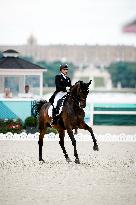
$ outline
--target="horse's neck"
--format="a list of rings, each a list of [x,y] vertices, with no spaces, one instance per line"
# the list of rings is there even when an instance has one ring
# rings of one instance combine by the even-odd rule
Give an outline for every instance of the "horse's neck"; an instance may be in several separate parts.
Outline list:
[[[79,102],[76,95],[70,95],[68,99],[70,105],[71,104],[77,111],[77,109],[81,109],[79,106]]]
[[[74,107],[77,106],[75,107],[79,107],[78,94],[77,95],[78,90],[77,92],[78,87],[79,86],[75,85],[69,94],[68,99],[68,100],[71,105],[72,103]]]

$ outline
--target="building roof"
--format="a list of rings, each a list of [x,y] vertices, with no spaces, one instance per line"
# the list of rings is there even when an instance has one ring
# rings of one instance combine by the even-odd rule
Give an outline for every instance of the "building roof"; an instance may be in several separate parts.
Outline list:
[[[20,52],[16,52],[18,51],[11,49],[9,49],[3,52],[4,53],[18,53]]]
[[[0,58],[0,69],[44,69],[44,68],[35,64],[30,62],[18,57],[4,57]]]

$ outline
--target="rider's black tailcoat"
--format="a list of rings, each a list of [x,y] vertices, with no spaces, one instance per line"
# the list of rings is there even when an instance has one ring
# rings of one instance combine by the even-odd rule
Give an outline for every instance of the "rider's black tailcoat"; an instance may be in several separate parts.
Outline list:
[[[66,87],[71,87],[71,82],[70,78],[66,76],[64,79],[64,77],[61,73],[60,75],[56,75],[55,77],[56,91],[57,92],[61,91],[66,92]]]
[[[62,74],[60,74],[55,76],[55,80],[56,90],[49,100],[50,103],[53,104],[54,100],[56,94],[61,91],[66,92],[67,92],[66,87],[71,87],[71,82],[70,78],[66,76],[65,78]]]

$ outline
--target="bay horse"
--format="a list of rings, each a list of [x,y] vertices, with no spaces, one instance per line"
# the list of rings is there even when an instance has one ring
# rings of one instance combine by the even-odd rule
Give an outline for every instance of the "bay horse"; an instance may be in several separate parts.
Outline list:
[[[65,130],[66,130],[71,140],[74,147],[74,149],[75,163],[80,164],[80,162],[77,151],[76,145],[76,141],[73,133],[73,129],[82,129],[87,130],[90,132],[94,144],[93,148],[94,152],[99,150],[92,128],[86,124],[84,120],[85,114],[84,110],[82,109],[86,107],[86,99],[89,92],[89,85],[91,84],[91,80],[90,79],[89,83],[84,83],[83,81],[79,81],[72,86],[68,95],[67,95],[63,105],[62,111],[59,116],[59,118],[56,124],[51,125],[52,119],[53,118],[48,116],[48,110],[51,105],[52,104],[46,101],[40,101],[35,104],[33,108],[37,111],[34,112],[39,115],[39,132],[40,132],[38,144],[39,144],[39,161],[44,161],[42,157],[42,153],[43,139],[46,132],[47,127],[50,126],[58,130],[60,140],[59,143],[61,147],[67,162],[71,162],[64,145]]]

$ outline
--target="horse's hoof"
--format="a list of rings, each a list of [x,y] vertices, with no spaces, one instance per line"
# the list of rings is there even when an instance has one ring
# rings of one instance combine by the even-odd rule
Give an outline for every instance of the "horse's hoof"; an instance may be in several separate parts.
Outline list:
[[[93,148],[94,151],[99,151],[99,149],[98,145],[94,145]]]
[[[75,159],[75,163],[78,164],[80,164],[80,160],[79,159]]]
[[[44,163],[46,162],[41,158],[38,160]]]
[[[72,160],[68,157],[66,160],[68,163],[72,162]]]

